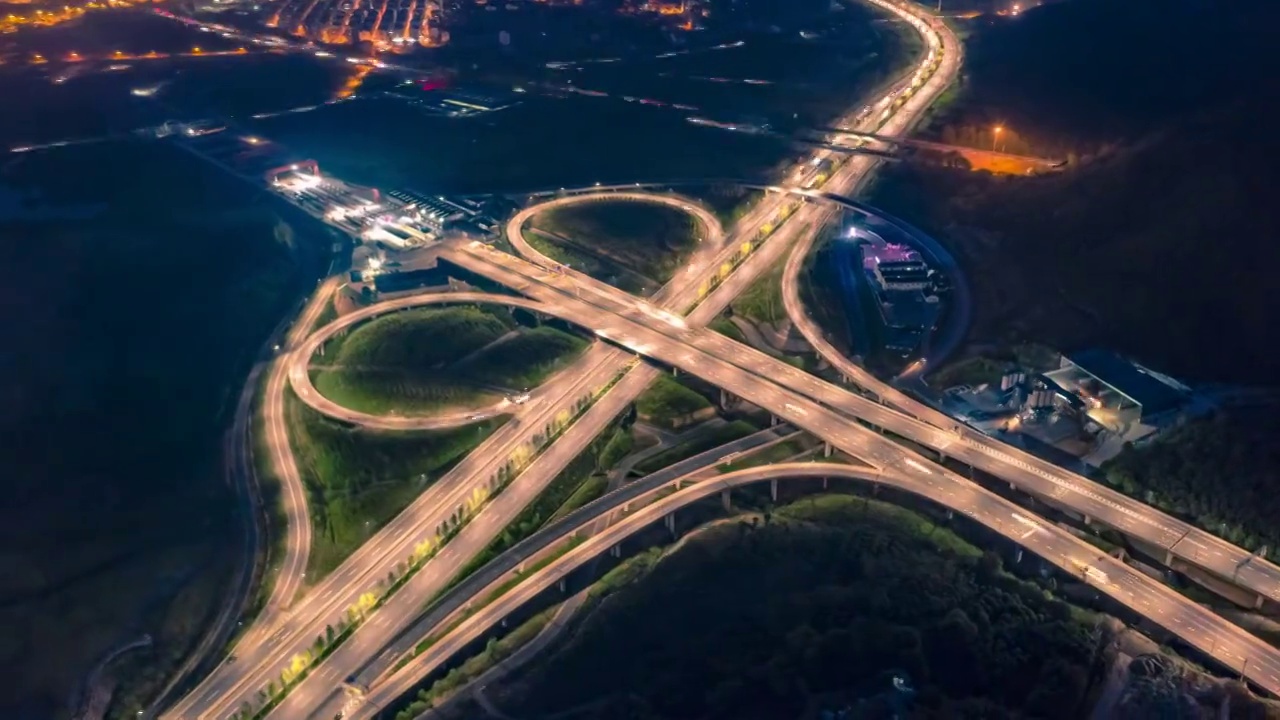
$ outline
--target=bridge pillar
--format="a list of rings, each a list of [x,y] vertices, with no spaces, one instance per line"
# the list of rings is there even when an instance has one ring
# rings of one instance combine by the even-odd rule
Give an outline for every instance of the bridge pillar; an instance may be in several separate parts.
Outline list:
[[[770,414],[770,428],[775,426],[780,422],[776,415]]]
[[[828,442],[824,442],[823,447],[823,456],[828,458],[832,456],[833,452],[833,446]]]
[[[610,553],[613,557],[618,558],[621,556],[621,546],[618,544],[614,544],[610,549]]]
[[[673,367],[672,369],[672,373],[673,377],[678,375],[679,373],[678,368]]]
[[[1254,598],[1253,608],[1256,610],[1260,610],[1262,608],[1264,601],[1264,596],[1260,594],[1256,594]]]
[[[1174,557],[1171,551],[1166,550],[1164,560],[1164,564],[1168,567],[1172,567]]]
[[[567,583],[565,578],[561,578],[558,582],[557,585],[560,592],[563,593],[567,592]]]
[[[720,405],[723,410],[729,410],[732,404],[736,401],[736,397],[722,388],[720,391]]]
[[[672,534],[673,538],[678,537],[676,529],[675,516],[674,512],[666,515],[664,521],[668,531]]]
[[[721,501],[723,509],[727,512],[732,510],[731,499],[731,490],[723,490],[721,493]]]
[[[821,478],[822,484],[822,489],[827,491],[829,482],[829,478],[825,476]]]
[[[948,508],[946,512],[946,515],[948,520],[952,520],[954,517],[954,512],[952,509]]]
[[[1020,562],[1023,556],[1023,550],[1020,546],[1019,548],[1017,548],[1014,562],[1015,564]]]
[[[778,482],[776,478],[770,479],[770,495],[773,502],[777,502],[778,492]]]
[[[1083,520],[1084,524],[1088,525],[1092,525],[1092,521],[1091,517],[1086,514],[1087,515],[1083,515]]]

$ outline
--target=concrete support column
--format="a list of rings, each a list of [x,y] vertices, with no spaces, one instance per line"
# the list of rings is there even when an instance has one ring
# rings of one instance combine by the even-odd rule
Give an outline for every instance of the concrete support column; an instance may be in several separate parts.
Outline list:
[[[1088,525],[1092,525],[1092,521],[1091,517],[1086,514],[1086,515],[1083,516],[1083,520],[1084,524]]]
[[[829,479],[828,477],[824,477],[820,480],[822,480],[822,487],[823,491],[828,489]]]
[[[823,456],[830,458],[833,452],[833,446],[828,442],[824,442],[823,447]]]
[[[1256,611],[1261,609],[1265,599],[1262,594],[1255,595],[1253,606]]]
[[[665,516],[664,521],[667,528],[674,538],[677,535],[676,530],[675,515],[674,513],[670,513]]]
[[[778,493],[778,482],[776,478],[770,479],[770,492],[771,500],[775,502],[777,501]]]
[[[558,582],[558,588],[561,593],[567,592],[567,582],[565,578],[561,578]]]
[[[1165,551],[1164,563],[1167,567],[1171,567],[1173,562],[1174,557],[1171,551]]]
[[[1016,551],[1015,560],[1014,559],[1015,564],[1020,562],[1023,556],[1023,550],[1020,546]]]
[[[779,421],[777,416],[770,414],[770,427],[773,427],[777,425]]]
[[[948,509],[946,513],[947,519],[950,520],[954,518],[954,512],[952,509]]]
[[[731,510],[731,492],[728,490],[723,490],[721,493],[721,500],[723,509],[727,512]]]
[[[610,552],[613,557],[617,558],[621,556],[621,545],[615,545],[611,547]]]

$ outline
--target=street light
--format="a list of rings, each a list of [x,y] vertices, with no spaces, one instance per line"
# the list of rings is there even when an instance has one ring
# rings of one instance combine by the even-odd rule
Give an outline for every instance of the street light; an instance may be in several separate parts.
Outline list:
[[[1004,128],[1000,125],[996,125],[993,129],[992,151],[996,151],[996,144],[997,140],[1002,132]]]

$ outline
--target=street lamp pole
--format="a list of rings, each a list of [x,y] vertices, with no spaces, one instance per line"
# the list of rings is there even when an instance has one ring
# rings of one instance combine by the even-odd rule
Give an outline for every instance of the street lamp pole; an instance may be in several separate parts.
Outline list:
[[[992,152],[996,151],[996,144],[999,137],[1003,130],[1003,126],[998,125],[993,128]]]

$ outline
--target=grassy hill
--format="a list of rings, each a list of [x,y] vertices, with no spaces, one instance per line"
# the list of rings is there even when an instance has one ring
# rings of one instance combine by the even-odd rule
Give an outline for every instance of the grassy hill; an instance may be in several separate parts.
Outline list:
[[[1090,677],[1092,645],[1088,619],[1041,588],[1002,572],[1000,560],[910,510],[859,498],[828,496],[806,499],[764,518],[719,525],[690,538],[640,578],[600,602],[566,643],[526,674],[517,693],[502,704],[538,716],[576,707],[581,718],[738,718],[742,720],[809,717],[856,707],[849,717],[889,717],[892,706],[912,717],[1085,718],[1097,685]],[[917,691],[911,700],[892,692],[891,676],[906,676]],[[601,587],[618,586],[607,577]]]
[[[577,356],[588,345],[584,339],[553,327],[523,328],[505,311],[467,307],[437,309],[422,309],[385,316],[364,324],[328,348],[326,357],[319,359],[312,375],[318,390],[327,397],[351,409],[377,413],[401,412],[418,413],[448,408],[478,407],[498,401],[501,388],[533,387]]]

